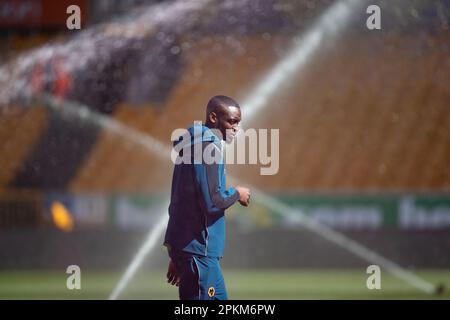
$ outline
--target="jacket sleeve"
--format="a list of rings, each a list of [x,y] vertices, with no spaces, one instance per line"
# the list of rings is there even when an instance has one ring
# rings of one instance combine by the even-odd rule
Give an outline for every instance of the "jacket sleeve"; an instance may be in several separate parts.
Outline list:
[[[214,163],[214,164],[205,165],[207,174],[208,192],[214,207],[219,209],[224,210],[228,208],[236,202],[239,198],[239,194],[236,189],[232,187],[227,190],[223,190],[220,183],[219,169],[219,165]]]
[[[203,163],[196,165],[197,176],[200,183],[202,193],[209,213],[213,213],[227,209],[239,199],[239,192],[233,187],[226,189],[224,188],[225,183],[221,184],[220,176],[221,174],[219,170],[223,169],[218,163],[208,164]]]

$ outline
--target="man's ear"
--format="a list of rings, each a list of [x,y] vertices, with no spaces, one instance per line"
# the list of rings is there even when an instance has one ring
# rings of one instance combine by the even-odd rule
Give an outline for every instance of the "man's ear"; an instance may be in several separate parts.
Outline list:
[[[215,112],[211,112],[209,115],[209,121],[214,124],[218,123],[217,122],[217,114]]]

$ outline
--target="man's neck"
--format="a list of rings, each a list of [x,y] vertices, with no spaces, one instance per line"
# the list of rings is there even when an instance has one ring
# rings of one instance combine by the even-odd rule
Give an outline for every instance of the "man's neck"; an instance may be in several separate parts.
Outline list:
[[[213,124],[209,122],[207,122],[203,125],[210,129],[216,129],[216,126]]]

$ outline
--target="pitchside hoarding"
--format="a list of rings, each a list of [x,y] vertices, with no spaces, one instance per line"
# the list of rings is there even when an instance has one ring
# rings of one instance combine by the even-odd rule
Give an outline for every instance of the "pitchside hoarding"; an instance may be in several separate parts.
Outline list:
[[[300,212],[318,221],[331,227],[343,229],[375,229],[383,227],[396,227],[402,229],[433,229],[450,228],[450,198],[445,195],[410,195],[314,195],[286,196],[279,199],[296,209],[288,214],[270,213],[275,221],[289,227],[301,222],[297,215]]]
[[[275,212],[255,202],[244,212],[239,205],[230,208],[227,214],[229,219],[234,221],[245,228],[269,227],[277,225],[292,228],[301,224],[300,214],[304,214],[330,227],[348,230],[368,230],[386,227],[397,228],[405,230],[429,230],[450,228],[450,197],[446,195],[331,195],[291,195],[277,198],[295,210],[283,213]],[[52,220],[52,205],[56,200],[66,206],[67,210],[72,217],[76,228],[91,227],[115,226],[124,229],[146,229],[154,225],[163,214],[167,214],[167,201],[162,195],[135,195],[73,194],[54,194],[47,194],[44,203],[44,213],[48,221]]]

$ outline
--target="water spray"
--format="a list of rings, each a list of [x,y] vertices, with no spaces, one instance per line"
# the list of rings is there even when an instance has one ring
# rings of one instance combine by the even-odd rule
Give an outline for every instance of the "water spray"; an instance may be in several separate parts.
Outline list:
[[[325,11],[306,33],[302,38],[298,38],[297,43],[284,59],[273,67],[241,105],[246,105],[244,122],[250,121],[260,109],[268,105],[268,99],[283,82],[303,68],[320,46],[324,39],[330,40],[347,25],[350,16],[357,6],[363,4],[359,0],[343,0],[337,2]],[[298,216],[302,225],[326,239],[338,245],[364,260],[380,265],[393,275],[411,285],[427,293],[435,292],[435,286],[419,277],[386,258],[378,254],[344,235],[309,218],[298,210],[291,208],[278,200],[260,191],[254,190],[253,194],[256,200],[267,207],[281,214],[294,214]],[[153,137],[126,126],[118,121],[92,111],[85,107],[72,103],[64,102],[64,108],[56,108],[64,112],[70,112],[85,120],[89,120],[138,144],[153,154],[160,155],[165,162],[170,158],[170,148]],[[157,224],[151,228],[146,239],[131,262],[117,285],[111,294],[109,299],[117,299],[129,283],[147,255],[155,246],[162,233],[167,222],[167,214],[165,213]],[[48,101],[50,106],[55,106],[55,101],[52,97]]]
[[[433,284],[419,277],[396,263],[338,232],[310,218],[299,210],[285,204],[279,200],[253,187],[250,186],[254,200],[283,216],[294,215],[301,225],[364,260],[380,266],[397,278],[428,294],[443,292],[443,287],[436,288]],[[141,146],[153,155],[157,155],[164,161],[169,161],[171,148],[150,135],[134,129],[110,117],[97,113],[82,105],[72,102],[63,102],[48,95],[43,99],[51,108],[78,117],[82,120],[89,121],[128,139]],[[156,225],[150,229],[146,238],[111,294],[109,299],[117,299],[129,283],[148,254],[156,245],[158,240],[164,232],[168,217],[166,212],[168,204],[160,210],[164,212]],[[229,180],[237,184],[237,179],[229,176]]]
[[[304,34],[304,35],[295,39],[293,47],[287,53],[263,78],[251,92],[242,102],[241,105],[245,106],[245,116],[242,121],[242,124],[247,122],[254,117],[259,110],[269,105],[268,100],[280,87],[284,83],[293,75],[298,75],[311,59],[314,58],[314,53],[317,52],[324,40],[329,44],[337,39],[340,31],[346,27],[350,19],[351,14],[355,12],[357,7],[362,7],[365,1],[351,0],[342,0],[336,2],[328,8]]]
[[[331,242],[336,244],[367,262],[378,265],[397,278],[428,294],[439,293],[440,290],[443,291],[443,289],[437,288],[432,284],[385,257],[366,247],[346,236],[342,233],[338,232],[327,226],[307,216],[300,210],[286,205],[277,199],[270,196],[255,188],[250,186],[256,202],[261,204],[283,216],[295,215],[296,221],[306,228],[318,234]]]
[[[157,224],[150,229],[144,241],[142,246],[141,246],[131,262],[127,267],[125,272],[122,276],[114,289],[110,295],[108,300],[116,300],[126,287],[134,276],[142,264],[144,260],[156,245],[160,239],[160,237],[165,229],[168,221],[168,216],[166,212],[165,212],[169,204],[168,199],[163,202],[166,204],[160,211],[164,213],[162,215],[158,220]]]

